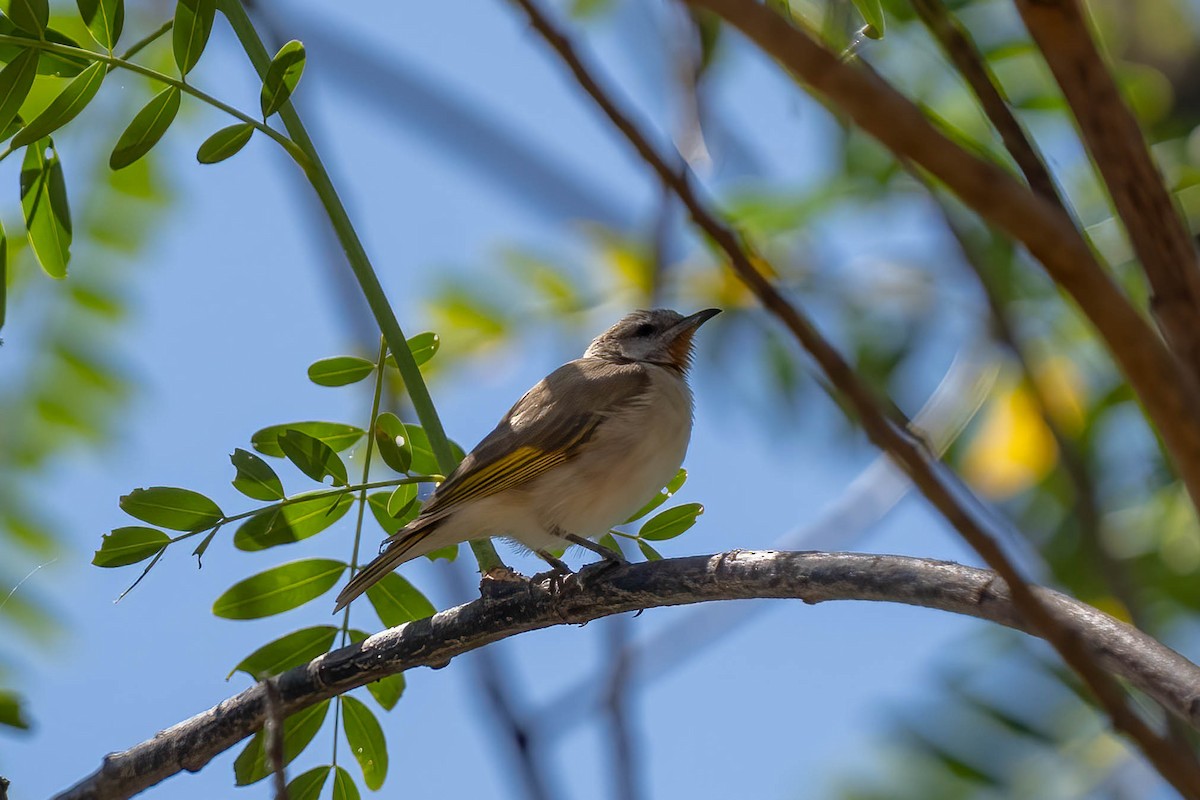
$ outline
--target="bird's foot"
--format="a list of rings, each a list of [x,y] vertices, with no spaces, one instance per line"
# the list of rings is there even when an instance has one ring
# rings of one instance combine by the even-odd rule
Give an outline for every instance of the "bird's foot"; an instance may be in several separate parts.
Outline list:
[[[530,585],[539,585],[544,581],[549,580],[551,592],[556,593],[561,591],[568,576],[575,574],[566,563],[545,551],[538,551],[537,554],[550,565],[551,569],[545,572],[536,574],[530,579]]]

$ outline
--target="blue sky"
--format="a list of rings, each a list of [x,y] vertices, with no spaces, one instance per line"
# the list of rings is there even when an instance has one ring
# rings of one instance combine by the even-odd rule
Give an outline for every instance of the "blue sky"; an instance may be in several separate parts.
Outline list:
[[[137,270],[133,317],[116,354],[141,384],[115,443],[99,452],[79,451],[58,463],[43,485],[69,489],[71,500],[54,508],[68,549],[21,588],[47,601],[65,619],[65,633],[49,651],[30,655],[15,675],[38,726],[28,737],[0,733],[0,773],[11,779],[13,800],[46,796],[96,769],[104,753],[134,744],[244,688],[244,676],[225,682],[227,671],[256,646],[291,630],[329,621],[321,602],[269,619],[238,624],[211,616],[211,601],[231,583],[279,562],[321,553],[346,558],[353,529],[344,525],[283,552],[241,553],[220,536],[199,571],[185,549],[171,553],[127,599],[112,603],[136,573],[90,567],[91,553],[105,530],[127,523],[116,498],[139,485],[180,485],[207,492],[230,510],[246,508],[230,485],[229,453],[263,425],[299,419],[331,419],[363,424],[370,400],[359,391],[316,388],[304,376],[309,362],[354,348],[307,215],[296,201],[303,188],[272,144],[259,137],[227,164],[201,168],[191,157],[200,140],[227,121],[200,109],[162,143],[177,201]],[[822,797],[830,776],[860,768],[888,707],[904,703],[945,650],[976,623],[931,611],[878,605],[777,603],[637,695],[638,744],[649,796]],[[579,248],[579,229],[528,209],[416,130],[400,126],[329,75],[320,50],[310,44],[302,106],[408,335],[427,328],[421,300],[446,266],[486,268],[500,246],[516,242]],[[657,194],[625,149],[575,94],[542,47],[502,3],[398,4],[376,2],[332,22],[375,56],[403,58],[503,117],[507,124],[648,220]],[[722,389],[723,377],[702,357],[694,379],[699,399],[684,500],[704,502],[707,512],[693,531],[663,547],[666,556],[769,546],[778,536],[816,517],[874,456],[867,449],[840,447],[828,432],[836,412],[823,400],[803,407],[809,418],[775,436]],[[383,720],[392,758],[385,793],[410,797],[514,796],[510,769],[490,740],[467,658],[444,670],[410,672],[408,694]],[[753,115],[758,153],[780,182],[820,178],[828,119],[761,63],[749,62],[719,92],[730,114]],[[530,339],[440,379],[432,389],[449,434],[467,446],[478,440],[527,386],[587,345],[583,334],[575,341]],[[523,635],[495,648],[516,673],[523,705],[533,710],[602,665],[607,623]],[[570,729],[550,750],[557,796],[586,800],[610,796],[604,727],[586,723]],[[973,561],[922,503],[910,497],[861,543],[864,549]],[[649,43],[624,43],[616,24],[598,26],[598,49],[621,84],[649,111],[661,108],[662,88]],[[244,109],[257,107],[257,82],[222,22],[194,80]],[[233,791],[230,766],[236,749],[196,775],[179,775],[145,794],[152,798],[264,797],[268,784]],[[928,242],[902,213],[898,227],[869,237],[850,227],[833,247],[906,248],[917,258]],[[462,600],[446,590],[445,565],[420,562],[404,571],[440,608]],[[285,34],[300,37],[328,11],[316,2],[299,2],[295,15],[280,14]],[[630,622],[633,636],[648,638],[686,612],[659,609]],[[332,731],[325,730],[291,772],[327,762]],[[33,321],[11,308],[4,354],[20,358],[20,329]],[[597,332],[624,311],[616,298],[593,316]],[[941,363],[926,386],[917,375],[914,398],[931,390]],[[697,338],[702,350],[721,329],[712,325]],[[77,252],[73,270],[86,271],[86,254]]]

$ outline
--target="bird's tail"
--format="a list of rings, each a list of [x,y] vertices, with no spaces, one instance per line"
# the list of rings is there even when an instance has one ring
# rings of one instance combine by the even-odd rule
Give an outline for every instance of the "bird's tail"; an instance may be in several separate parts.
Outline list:
[[[416,524],[394,536],[381,554],[355,574],[336,599],[334,613],[340,610],[402,564],[417,557],[434,548],[418,548],[438,526],[440,519]]]

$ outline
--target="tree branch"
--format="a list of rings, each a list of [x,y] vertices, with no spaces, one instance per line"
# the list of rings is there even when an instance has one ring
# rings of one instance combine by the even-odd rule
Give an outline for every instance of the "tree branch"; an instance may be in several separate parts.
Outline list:
[[[1193,754],[1163,737],[1130,707],[1121,688],[1102,670],[1076,637],[1045,609],[996,539],[978,517],[976,501],[955,478],[948,476],[938,460],[918,438],[892,418],[900,412],[886,406],[801,310],[788,301],[758,265],[765,262],[730,226],[711,210],[692,186],[690,170],[674,171],[636,122],[618,104],[583,61],[566,35],[558,30],[534,0],[511,0],[525,11],[533,27],[554,50],[576,80],[665,185],[677,194],[697,225],[724,252],[733,271],[769,311],[776,315],[817,363],[827,379],[854,412],[871,442],[894,457],[929,501],[1012,590],[1014,603],[1031,627],[1054,647],[1067,665],[1081,677],[1118,730],[1130,736],[1159,773],[1185,796],[1200,800],[1200,766]],[[795,31],[752,0],[746,0],[744,10],[765,13],[766,30]],[[1061,209],[1030,193],[1001,171],[999,173],[1031,202],[1046,205],[1076,233]],[[1189,384],[1167,351],[1162,349],[1170,369],[1167,384],[1174,388]],[[715,10],[744,5],[742,0],[702,0]],[[831,54],[813,40],[801,36],[820,61]],[[859,70],[850,74],[866,77],[885,87],[871,72]],[[1162,344],[1147,327],[1148,342]],[[912,105],[922,123],[929,125]]]
[[[1153,291],[1152,308],[1166,336],[1194,380],[1200,373],[1200,290],[1200,264],[1193,241],[1164,184],[1134,116],[1122,98],[1108,68],[1097,49],[1077,0],[1017,0],[1016,5],[1062,91],[1103,179]]]
[[[933,125],[919,107],[872,72],[844,62],[807,32],[791,26],[768,8],[752,0],[687,0],[690,4],[708,8],[742,31],[749,39],[899,157],[907,159],[931,173],[976,212],[1023,245],[1041,262],[1052,279],[1068,292],[1100,334],[1163,437],[1194,504],[1200,507],[1200,420],[1193,412],[1200,404],[1200,393],[1189,369],[1184,371],[1153,329],[1098,264],[1090,248],[1062,207],[1031,192],[1002,168],[963,149]]]
[[[548,580],[497,600],[478,600],[378,633],[358,644],[327,654],[276,678],[282,712],[287,715],[370,682],[418,666],[444,667],[457,655],[518,634],[564,624],[582,624],[605,616],[644,609],[732,599],[793,598],[811,604],[835,600],[863,600],[893,602],[965,614],[1031,633],[1014,606],[1006,586],[993,572],[946,562],[897,556],[845,553],[736,551],[635,564],[615,569],[590,567],[567,579],[561,591],[553,594]],[[269,708],[263,685],[258,684],[130,749],[107,756],[99,770],[58,796],[58,800],[111,800],[127,798],[181,771],[197,771],[220,753],[262,728]],[[1200,668],[1153,638],[1078,601],[1046,588],[1033,588],[1042,606],[1107,670],[1131,683],[1194,727],[1200,728]]]

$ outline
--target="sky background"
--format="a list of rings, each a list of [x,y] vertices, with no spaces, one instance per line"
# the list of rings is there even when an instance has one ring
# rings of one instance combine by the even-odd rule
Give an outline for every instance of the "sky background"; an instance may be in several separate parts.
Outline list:
[[[0,731],[0,773],[11,779],[13,800],[45,797],[96,770],[104,753],[135,744],[247,687],[245,675],[224,680],[231,667],[260,644],[299,627],[329,623],[323,600],[263,621],[233,622],[212,617],[211,602],[232,583],[282,561],[320,554],[347,558],[353,529],[347,522],[289,549],[243,554],[218,535],[199,571],[188,547],[173,550],[131,595],[114,604],[137,570],[99,570],[88,563],[102,533],[131,521],[117,508],[117,497],[138,486],[171,485],[203,490],[229,511],[251,507],[231,487],[228,454],[266,424],[325,418],[363,425],[370,408],[365,389],[325,389],[309,383],[304,370],[314,359],[355,351],[355,339],[303,192],[291,165],[261,136],[229,162],[207,168],[194,163],[195,146],[227,120],[198,106],[160,144],[175,199],[134,271],[132,315],[113,354],[139,385],[114,444],[62,458],[41,482],[67,546],[59,559],[34,573],[18,590],[48,604],[65,622],[55,644],[18,660],[13,674],[37,727],[26,736]],[[649,225],[657,210],[657,190],[510,9],[499,1],[435,4],[364,2],[330,20],[324,4],[291,0],[278,12],[282,32],[308,44],[308,65],[298,100],[408,336],[429,328],[423,300],[445,271],[487,270],[502,246],[519,242],[583,252],[581,229],[492,182],[394,107],[379,108],[364,100],[376,75],[359,75],[357,86],[314,40],[333,34],[350,37],[367,57],[420,70],[575,171],[638,225]],[[836,777],[867,768],[888,714],[919,697],[932,669],[983,624],[934,611],[870,604],[772,602],[734,631],[636,692],[636,742],[648,797],[818,798]],[[698,398],[687,485],[677,500],[703,502],[707,510],[694,530],[662,547],[667,556],[763,547],[818,516],[875,456],[831,434],[837,412],[824,399],[803,405],[804,419],[772,431],[712,363],[701,356],[693,379]],[[517,796],[510,766],[491,741],[468,656],[441,671],[410,671],[406,696],[383,720],[392,761],[385,796],[458,798]],[[628,309],[629,299],[616,295],[590,315],[591,331],[576,338],[531,334],[437,380],[431,388],[449,434],[467,447],[483,436],[521,393]],[[742,58],[716,88],[724,114],[751,116],[758,162],[781,183],[820,180],[829,148],[827,116],[761,62]],[[493,646],[517,678],[522,705],[531,712],[581,680],[596,679],[611,622],[533,633]],[[906,209],[878,209],[822,232],[829,263],[935,257],[939,247]],[[661,124],[664,87],[652,41],[638,41],[636,19],[625,12],[588,30],[611,76]],[[550,750],[555,797],[588,800],[612,796],[605,727],[590,722],[569,728]],[[907,498],[856,546],[874,551],[974,561],[919,499]],[[193,81],[241,108],[256,109],[258,84],[221,18]],[[144,793],[149,798],[267,797],[269,784],[233,790],[233,749],[198,774],[177,776]],[[441,608],[469,599],[452,593],[442,571],[468,569],[464,561],[413,564],[403,572]],[[11,306],[0,363],[22,358],[22,330],[33,328],[35,307]],[[955,352],[951,344],[910,381],[912,411],[934,387]],[[691,612],[664,608],[628,621],[633,636],[646,640]],[[328,762],[333,732],[328,725],[288,774]],[[726,331],[719,318],[697,336],[701,353]],[[969,305],[948,323],[968,332],[975,311]],[[60,142],[67,165],[86,136]],[[127,92],[132,78],[121,76],[102,91]],[[87,252],[75,251],[72,271],[88,270]],[[541,568],[522,556],[513,565],[527,573]],[[358,611],[356,625],[375,626],[372,614]],[[148,31],[157,16],[130,17]],[[358,772],[343,744],[340,762]],[[302,485],[283,469],[286,485]]]

